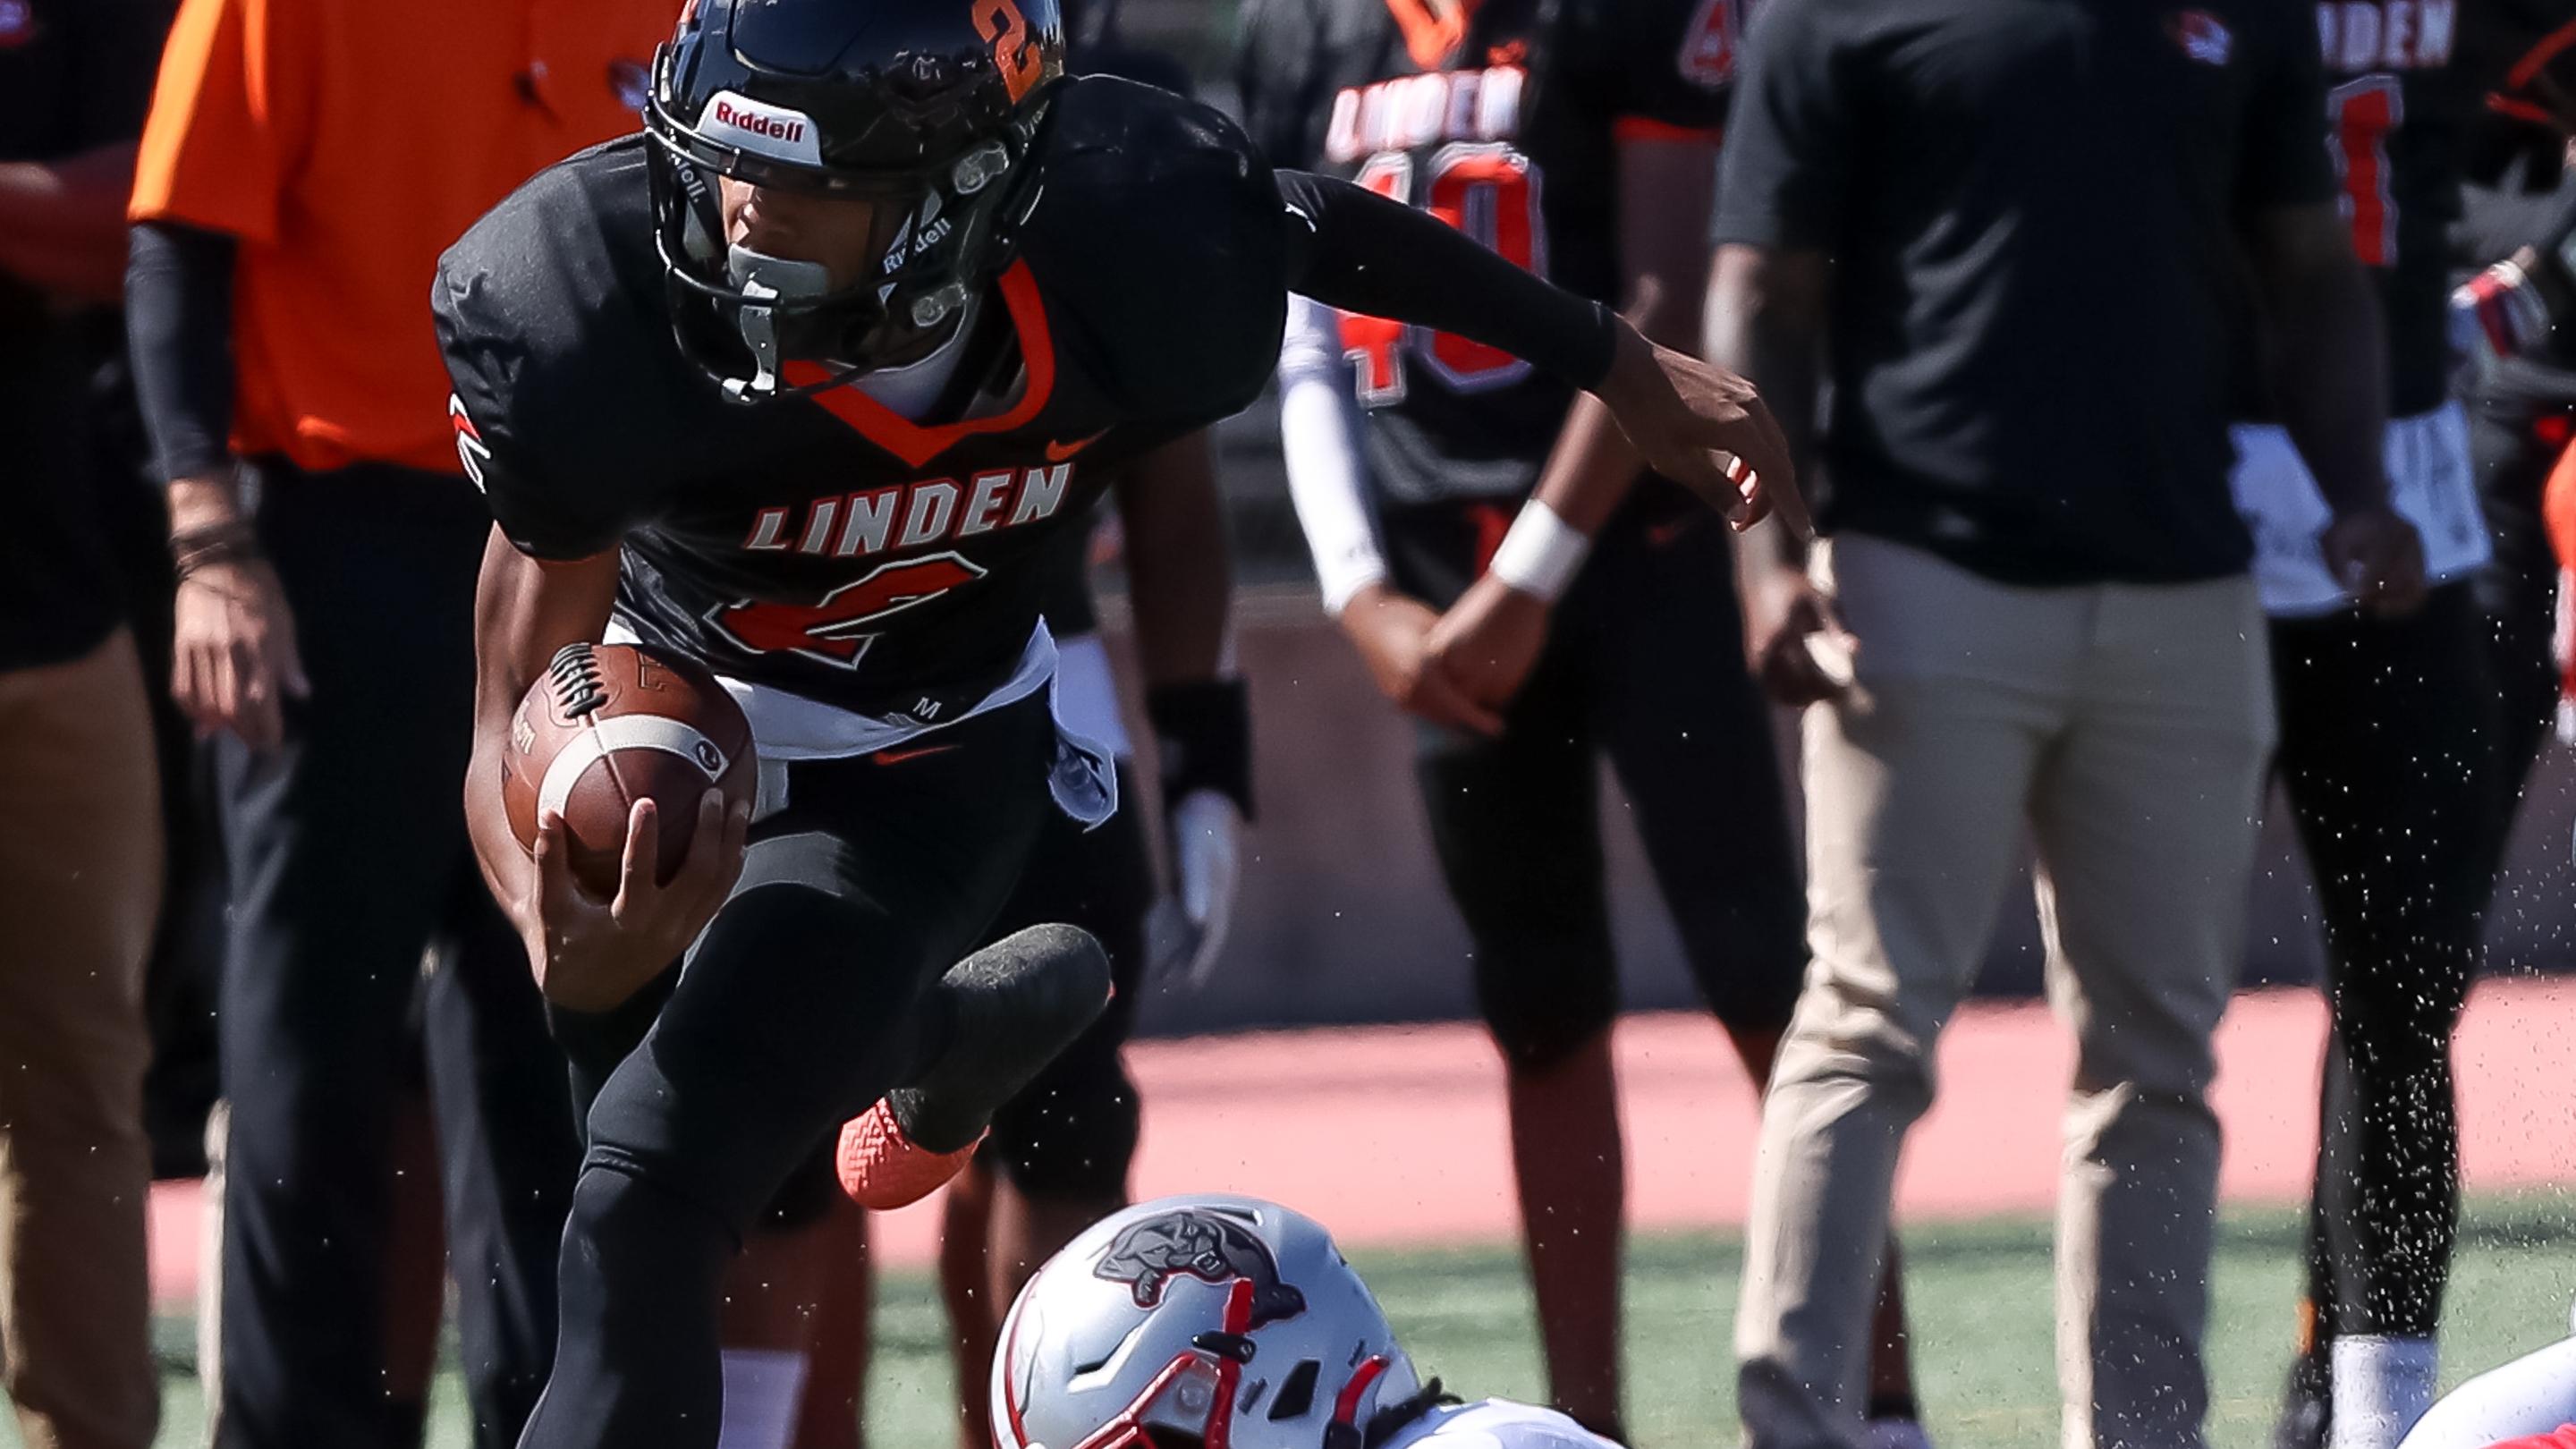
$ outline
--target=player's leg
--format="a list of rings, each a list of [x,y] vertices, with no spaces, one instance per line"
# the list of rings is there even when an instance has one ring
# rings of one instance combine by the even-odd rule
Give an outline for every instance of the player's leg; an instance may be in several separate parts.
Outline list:
[[[440,1189],[438,1134],[425,1080],[406,1080],[395,1100],[388,1149],[388,1198],[385,1347],[382,1388],[395,1437],[402,1442],[418,1442],[424,1437],[449,1277]]]
[[[833,1193],[826,1221],[818,1227],[817,1307],[808,1331],[806,1385],[791,1443],[798,1449],[858,1449],[864,1439],[865,1390],[872,1345],[870,1330],[874,1277],[869,1250],[868,1213],[841,1193]]]
[[[1768,1083],[1780,1039],[1792,1015],[1806,964],[1806,897],[1795,858],[1770,709],[1746,671],[1729,542],[1722,521],[1677,486],[1649,477],[1595,540],[1594,561],[1557,612],[1555,631],[1580,649],[1595,729],[1617,772],[1701,995],[1724,1027],[1759,1091]],[[1921,1438],[1893,1252],[1883,1273],[1874,1325],[1868,1414],[1876,1449],[1898,1449]]]
[[[951,1183],[944,1200],[938,1266],[942,1300],[950,1327],[952,1374],[958,1397],[958,1449],[989,1449],[993,1443],[988,1399],[984,1390],[998,1343],[999,1306],[993,1304],[990,1245],[999,1172],[990,1142],[976,1160]]]
[[[616,1444],[621,1449],[715,1445],[722,1390],[716,1300],[723,1267],[765,1203],[812,1148],[889,1088],[929,1070],[951,1044],[956,1006],[930,984],[966,951],[1006,896],[1045,811],[1055,735],[1042,697],[952,725],[940,738],[956,748],[881,765],[868,758],[794,766],[787,810],[758,826],[740,885],[703,936],[643,1043],[609,1074],[589,1113],[590,1144],[566,1232],[560,1270],[562,1324],[554,1376],[522,1442],[529,1449]]]
[[[977,1164],[984,1172],[980,1211],[963,1205],[947,1227],[978,1232],[979,1254],[943,1242],[942,1268],[977,1278],[946,1288],[960,1354],[958,1382],[962,1443],[976,1449],[991,1443],[987,1392],[991,1349],[1003,1313],[1036,1268],[1090,1224],[1123,1206],[1141,1118],[1136,1088],[1124,1068],[1123,1051],[1141,995],[1146,950],[1142,923],[1154,893],[1142,804],[1129,764],[1121,762],[1120,798],[1131,804],[1088,833],[1070,819],[1051,819],[992,935],[998,937],[1030,924],[1058,920],[1090,931],[1108,954],[1116,994],[1099,1019],[994,1117],[992,1135]]]
[[[1933,1097],[1932,1054],[1938,1033],[1973,982],[2016,856],[2025,783],[2062,719],[2084,612],[2075,591],[2008,590],[1910,548],[1849,535],[1834,540],[1829,556],[1843,611],[1862,641],[1855,692],[1806,713],[1804,762],[1809,870],[1809,945],[1815,956],[1765,1102],[1747,1235],[1745,1284],[1736,1327],[1740,1407],[1753,1449],[1823,1449],[1861,1436],[1872,1320],[1889,1224],[1890,1197],[1902,1138]]]
[[[228,735],[218,741],[216,774],[232,881],[232,927],[219,1016],[224,1087],[230,1110],[223,1258],[223,1444],[375,1445],[392,1433],[381,1388],[390,1110],[422,953],[438,927],[465,835],[457,788],[470,742],[473,590],[490,517],[459,480],[372,466],[324,476],[269,469],[257,526],[292,607],[312,698],[288,704],[284,745],[255,755]]]
[[[1493,740],[1419,724],[1417,774],[1442,875],[1473,940],[1478,1007],[1504,1060],[1515,1176],[1553,1404],[1597,1431],[1621,1438],[1618,1361],[1624,1174],[1609,1035],[1616,1012],[1616,977],[1603,875],[1594,756],[1582,719],[1578,675],[1566,650],[1552,645],[1506,712],[1506,733]]]
[[[2200,1346],[2205,1325],[2219,1153],[2218,1122],[2205,1097],[2215,1067],[2210,1040],[2240,971],[2247,884],[2273,727],[2258,606],[2250,580],[2151,588],[2115,586],[2094,590],[2078,721],[2045,755],[2029,794],[2042,875],[2040,900],[2051,1003],[2075,1031],[2079,1057],[2065,1115],[2065,1154],[2058,1213],[2058,1354],[2066,1444],[2198,1444],[2208,1399]]]
[[[723,1270],[719,1334],[724,1401],[718,1449],[821,1449],[858,1443],[858,1416],[868,1345],[869,1276],[865,1264],[865,1213],[838,1191],[828,1139],[810,1150],[760,1212]],[[677,968],[656,977],[621,1006],[599,1014],[551,1010],[554,1032],[565,1048],[576,1119],[584,1123],[609,1075],[644,1039],[678,984]]]
[[[477,1449],[503,1449],[516,1443],[551,1367],[556,1321],[554,1266],[580,1153],[578,1122],[571,1112],[564,1055],[552,1038],[521,940],[493,902],[474,862],[461,848],[454,862],[446,925],[425,993],[422,1037],[437,1116],[449,1271],[456,1285],[462,1365]]]
[[[1003,1179],[995,1199],[992,1244],[993,1310],[1003,1313],[1032,1273],[1083,1229],[1127,1204],[1129,1174],[1140,1134],[1140,1100],[1122,1057],[1142,996],[1146,949],[1144,922],[1155,892],[1142,808],[1123,811],[1095,830],[1076,834],[1071,820],[1049,821],[1048,835],[995,935],[1026,922],[1061,921],[1089,931],[1108,953],[1116,995],[1089,1029],[994,1117],[993,1135]],[[1121,765],[1121,798],[1142,802],[1127,765]]]
[[[811,1151],[764,1207],[723,1276],[719,1334],[724,1392],[719,1449],[806,1449],[795,1437],[813,1375],[814,1326],[823,1306],[835,1205],[848,1201],[839,1188],[829,1149]]]
[[[142,1449],[153,1440],[161,1399],[151,1354],[144,1209],[151,1157],[142,1122],[142,1084],[151,1049],[142,1011],[144,967],[161,887],[159,803],[144,690],[130,637],[119,629],[83,659],[0,673],[0,941],[0,1335],[0,1375],[29,1444]]]
[[[2390,621],[2349,614],[2273,624],[2272,637],[2281,729],[2281,772],[2324,907],[2332,1028],[2313,1226],[2331,1316],[2317,1325],[2331,1391],[2327,1436],[2345,1449],[2389,1449],[2432,1399],[2435,1331],[2456,1228],[2459,1163],[2449,1038],[2477,965],[2491,880],[2484,851],[2499,798],[2490,775],[2494,700],[2481,647],[2479,611],[2467,582],[2440,585],[2414,615]]]

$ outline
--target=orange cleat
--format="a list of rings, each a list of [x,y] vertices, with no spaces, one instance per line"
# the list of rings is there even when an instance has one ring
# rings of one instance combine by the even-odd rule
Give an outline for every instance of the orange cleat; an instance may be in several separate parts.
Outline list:
[[[837,1176],[846,1195],[863,1207],[880,1212],[912,1205],[947,1183],[971,1161],[981,1138],[953,1152],[938,1153],[919,1146],[907,1137],[885,1100],[880,1099],[842,1128],[836,1154]]]

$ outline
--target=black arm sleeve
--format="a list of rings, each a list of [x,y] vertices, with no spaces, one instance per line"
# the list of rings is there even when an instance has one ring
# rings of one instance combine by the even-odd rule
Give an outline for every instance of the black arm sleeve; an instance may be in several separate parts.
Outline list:
[[[229,441],[235,382],[231,344],[236,242],[230,235],[168,223],[144,223],[132,227],[125,304],[129,347],[137,394],[159,474],[164,481],[223,471],[231,460]]]
[[[1349,183],[1308,173],[1282,170],[1276,173],[1290,234],[1287,288],[1347,311],[1418,324],[1501,349],[1589,390],[1597,386],[1610,370],[1617,337],[1617,318],[1609,308],[1561,290],[1424,212]]]

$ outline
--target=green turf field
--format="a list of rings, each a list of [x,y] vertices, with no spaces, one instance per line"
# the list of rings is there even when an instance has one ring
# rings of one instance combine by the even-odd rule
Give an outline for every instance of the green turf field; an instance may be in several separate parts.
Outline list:
[[[1918,1228],[1906,1237],[1924,1399],[1935,1438],[1946,1449],[2051,1449],[2056,1431],[2046,1224],[2018,1219]],[[1729,1340],[1740,1253],[1734,1238],[1657,1234],[1632,1244],[1629,1283],[1630,1422],[1643,1449],[1714,1449],[1735,1442]],[[1491,1246],[1435,1252],[1354,1254],[1424,1370],[1467,1396],[1540,1397],[1542,1389],[1528,1296],[1514,1251]],[[2473,1204],[2467,1218],[2444,1339],[2446,1383],[2565,1336],[2576,1283],[2576,1202],[2541,1196]],[[2299,1219],[2284,1210],[2247,1210],[2224,1215],[2214,1294],[2212,1442],[2221,1449],[2257,1449],[2285,1366],[2299,1243]],[[880,1340],[869,1405],[870,1442],[880,1449],[948,1449],[949,1370],[941,1321],[928,1278],[907,1272],[880,1284]],[[162,1444],[195,1444],[202,1420],[185,1321],[163,1323],[167,1413]],[[431,1443],[442,1449],[467,1445],[455,1378],[443,1375]],[[0,1445],[19,1449],[13,1425],[0,1423]]]

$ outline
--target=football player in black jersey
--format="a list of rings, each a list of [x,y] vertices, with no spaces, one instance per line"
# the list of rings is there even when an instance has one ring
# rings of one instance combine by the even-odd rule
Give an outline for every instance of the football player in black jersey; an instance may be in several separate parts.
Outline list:
[[[1417,772],[1441,869],[1472,937],[1477,1003],[1505,1059],[1516,1178],[1554,1405],[1606,1437],[1622,1438],[1618,1365],[1623,1186],[1610,1032],[1618,997],[1595,800],[1596,754],[1617,768],[1695,978],[1756,1082],[1765,1081],[1805,963],[1804,908],[1765,706],[1746,673],[1725,534],[1683,489],[1655,475],[1565,380],[1465,338],[1300,300],[1293,308],[1281,373],[1283,440],[1293,494],[1333,613],[1391,700],[1419,717]],[[1660,292],[1647,335],[1694,346],[1696,293],[1738,11],[1729,0],[1260,0],[1246,8],[1239,76],[1249,129],[1277,165],[1312,166],[1428,212],[1558,285],[1605,303]],[[1871,1432],[1882,1445],[1919,1440],[1891,1264]],[[1580,480],[1617,507],[1577,515],[1559,495]]]
[[[2326,75],[2328,130],[2355,254],[2371,270],[2385,317],[2389,379],[2386,467],[2392,504],[2416,528],[2430,586],[2420,607],[2402,615],[2355,606],[2320,554],[2327,505],[2280,426],[2255,421],[2237,426],[2236,501],[2256,541],[2255,573],[2266,606],[2280,734],[2276,763],[2323,908],[2329,1032],[2295,1364],[2274,1438],[2278,1449],[2391,1449],[2433,1401],[2436,1332],[2456,1231],[2460,1169],[2449,1041],[2480,959],[2504,794],[2496,784],[2501,716],[2476,581],[2492,556],[2463,407],[2449,396],[2450,225],[2460,217],[2462,168],[2484,89],[2513,64],[2512,0],[2348,0],[2315,8]]]
[[[1601,306],[1547,286],[1445,226],[1344,182],[1272,170],[1219,114],[1144,86],[1060,76],[1062,32],[1052,0],[700,0],[658,58],[645,135],[586,152],[531,181],[448,252],[432,291],[461,453],[497,518],[477,607],[482,673],[469,813],[489,881],[524,933],[541,986],[566,1019],[610,1011],[686,954],[686,966],[638,1050],[576,1067],[601,1078],[561,1263],[562,1325],[556,1369],[524,1444],[712,1445],[717,1431],[716,1275],[751,1218],[816,1141],[899,1085],[885,1140],[914,1155],[952,1156],[1100,998],[1065,1005],[1088,984],[1081,966],[943,975],[999,909],[1050,804],[1092,820],[1114,809],[1101,761],[1057,730],[1046,703],[1054,646],[1039,623],[1045,542],[1088,508],[1110,469],[1244,406],[1273,369],[1288,291],[1473,337],[1592,389],[1652,464],[1740,522],[1796,501],[1777,427],[1741,379],[1648,343]],[[497,785],[515,703],[560,647],[614,631],[705,661],[747,706],[762,757],[759,825],[705,796],[685,866],[663,886],[640,864],[659,821],[648,803],[630,817],[629,871],[610,902],[571,883],[561,820],[543,820],[533,860],[508,831]]]

